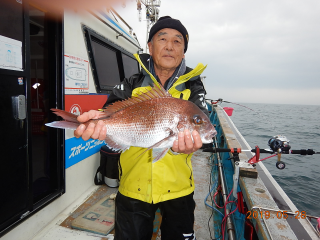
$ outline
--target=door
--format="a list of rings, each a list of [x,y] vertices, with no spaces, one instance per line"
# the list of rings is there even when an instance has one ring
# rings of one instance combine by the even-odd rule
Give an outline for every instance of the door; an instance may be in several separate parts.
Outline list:
[[[29,160],[28,155],[28,129],[27,106],[26,98],[29,70],[28,72],[29,61],[26,61],[25,54],[28,47],[28,41],[26,41],[24,32],[25,26],[25,20],[23,12],[23,5],[17,1],[9,1],[0,6],[0,14],[2,21],[0,21],[0,111],[1,115],[0,125],[2,134],[0,148],[1,153],[0,158],[0,187],[1,191],[0,198],[0,207],[1,211],[0,218],[0,229],[6,228],[30,209],[30,199],[31,195],[30,182]]]
[[[62,85],[63,73],[62,67],[63,55],[62,18],[60,14],[52,15],[48,11],[29,2],[16,0],[0,2],[0,120],[1,133],[0,155],[0,237],[15,226],[26,219],[26,216],[33,214],[50,202],[64,193],[65,186],[64,173],[64,137],[62,132],[52,128],[46,128],[45,123],[57,119],[55,115],[50,113],[50,108],[63,108],[63,89]]]

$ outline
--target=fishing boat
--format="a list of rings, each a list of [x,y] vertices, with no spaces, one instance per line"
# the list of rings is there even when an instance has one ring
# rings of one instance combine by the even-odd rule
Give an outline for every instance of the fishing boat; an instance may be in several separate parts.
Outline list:
[[[101,108],[114,87],[121,87],[121,80],[139,71],[139,65],[132,54],[143,51],[129,24],[111,7],[98,10],[67,9],[55,11],[38,1],[18,1],[0,3],[0,15],[4,20],[0,22],[0,96],[3,133],[4,138],[1,142],[1,157],[0,238],[4,240],[95,239],[113,239],[112,218],[101,218],[91,209],[98,204],[100,209],[106,208],[112,216],[113,198],[117,191],[117,179],[102,175],[97,178],[108,184],[96,185],[94,181],[102,158],[105,156],[103,150],[104,142],[91,139],[87,141],[75,138],[72,131],[47,128],[45,123],[58,119],[48,109],[59,108],[76,114],[80,114],[89,110]],[[194,198],[196,202],[195,221],[195,234],[197,239],[319,239],[319,228],[310,223],[310,218],[315,218],[296,208],[290,199],[277,183],[260,160],[260,155],[264,152],[280,155],[279,148],[275,151],[256,148],[252,149],[241,135],[224,109],[217,103],[208,100],[207,104],[210,111],[210,119],[215,126],[218,133],[212,145],[207,145],[193,155],[192,160],[196,187]],[[148,27],[157,20],[160,1],[138,1],[138,8],[141,12],[141,2],[147,6]],[[75,223],[81,216],[90,222],[95,222],[107,228],[103,234],[91,225],[87,230]],[[161,215],[157,212],[154,224],[153,240],[161,238]],[[279,161],[279,168],[284,165]]]

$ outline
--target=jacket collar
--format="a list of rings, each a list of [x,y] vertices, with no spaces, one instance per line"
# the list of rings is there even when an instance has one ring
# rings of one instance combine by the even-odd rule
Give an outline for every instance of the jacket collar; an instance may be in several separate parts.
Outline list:
[[[177,81],[176,80],[172,87],[175,87],[189,80],[190,81],[192,81],[198,78],[200,74],[204,71],[207,66],[208,65],[205,66],[201,63],[200,63],[193,69],[187,67],[185,73],[179,77]],[[149,67],[150,55],[148,54],[134,54],[135,57],[141,66],[143,75],[149,75],[150,77],[157,86],[159,87],[159,83],[151,73]]]

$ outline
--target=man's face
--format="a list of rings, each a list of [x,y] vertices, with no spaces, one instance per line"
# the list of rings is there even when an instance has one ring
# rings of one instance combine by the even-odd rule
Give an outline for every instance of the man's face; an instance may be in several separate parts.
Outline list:
[[[153,37],[153,41],[148,43],[149,51],[153,59],[156,68],[163,69],[173,70],[178,67],[184,57],[185,57],[184,52],[184,39],[181,33],[177,30],[168,28],[164,28],[157,32]]]

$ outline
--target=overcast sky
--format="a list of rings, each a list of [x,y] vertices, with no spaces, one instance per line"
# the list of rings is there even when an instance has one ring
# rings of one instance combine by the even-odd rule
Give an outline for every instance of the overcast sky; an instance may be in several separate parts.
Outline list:
[[[188,31],[190,38],[186,59],[187,65],[193,68],[200,62],[208,65],[202,76],[206,76],[205,85],[207,92],[207,98],[216,99],[221,98],[226,101],[246,103],[274,103],[320,105],[320,0],[314,0],[272,0],[268,1],[246,0],[199,0],[195,1],[187,0],[162,0],[160,10],[160,16],[168,15],[181,21]],[[118,12],[132,27],[137,36],[142,47],[145,48],[146,34],[145,10],[142,11],[142,21],[138,22],[138,14],[135,1],[127,0],[125,8],[119,6],[115,8]]]

